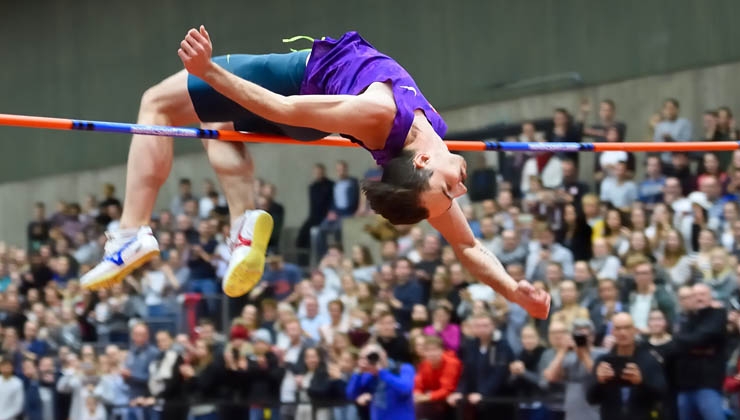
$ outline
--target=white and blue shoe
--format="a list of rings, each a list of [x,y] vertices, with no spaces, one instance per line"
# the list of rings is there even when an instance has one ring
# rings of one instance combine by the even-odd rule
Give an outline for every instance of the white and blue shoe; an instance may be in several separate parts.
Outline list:
[[[231,255],[228,268],[223,280],[222,287],[225,294],[231,298],[243,296],[253,289],[261,279],[264,272],[267,248],[273,230],[274,222],[270,214],[262,210],[249,210],[235,221],[232,227],[230,238],[231,248]]]
[[[104,246],[105,256],[102,262],[85,274],[80,280],[81,286],[89,290],[96,290],[109,287],[121,282],[132,272],[159,254],[159,245],[150,228],[146,226],[137,229],[127,229],[106,233],[108,240]]]

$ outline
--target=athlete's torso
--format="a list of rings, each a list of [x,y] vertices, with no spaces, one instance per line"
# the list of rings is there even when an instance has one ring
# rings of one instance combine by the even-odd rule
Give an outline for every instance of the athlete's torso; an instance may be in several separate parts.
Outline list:
[[[444,121],[423,95],[421,91],[407,71],[393,59],[379,52],[356,32],[348,32],[338,39],[325,38],[314,42],[301,88],[301,94],[360,95],[373,83],[388,83],[392,91],[397,110],[390,132],[383,148],[379,150],[369,150],[378,164],[383,165],[401,152],[413,122],[415,110],[421,110],[439,137],[444,137],[447,127]]]

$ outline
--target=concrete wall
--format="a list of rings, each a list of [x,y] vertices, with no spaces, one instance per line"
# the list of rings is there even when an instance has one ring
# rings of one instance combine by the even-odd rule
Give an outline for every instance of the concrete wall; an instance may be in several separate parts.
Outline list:
[[[682,114],[695,122],[695,135],[700,135],[701,113],[708,108],[727,105],[740,112],[740,86],[737,82],[737,76],[740,72],[740,62],[713,67],[643,78],[582,89],[528,97],[447,111],[444,115],[452,130],[471,129],[502,121],[513,121],[549,115],[555,106],[565,106],[576,112],[582,96],[590,97],[594,103],[603,98],[612,98],[617,102],[619,119],[628,122],[628,136],[630,140],[642,140],[646,136],[648,117],[659,109],[662,99],[669,96],[678,98],[682,104]],[[333,163],[338,159],[348,160],[353,175],[358,176],[374,164],[367,153],[359,149],[334,149],[321,147],[253,145],[251,149],[257,165],[259,175],[278,185],[278,198],[286,207],[286,226],[299,226],[306,214],[307,186],[310,182],[311,166],[316,162],[324,162],[333,173]],[[56,199],[82,200],[87,193],[98,193],[103,182],[113,182],[122,194],[126,168],[121,165],[103,169],[36,179],[23,182],[0,184],[0,238],[18,244],[23,243],[25,225],[32,203],[40,200],[52,204]],[[191,154],[177,157],[169,182],[162,191],[157,207],[166,207],[175,188],[176,179],[183,176],[190,177],[199,189],[201,179],[214,176],[203,154]],[[487,153],[489,158],[495,153]]]

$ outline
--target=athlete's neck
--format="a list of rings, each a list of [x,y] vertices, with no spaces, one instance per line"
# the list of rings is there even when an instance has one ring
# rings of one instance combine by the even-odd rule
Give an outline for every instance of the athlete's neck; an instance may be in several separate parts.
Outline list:
[[[415,117],[406,139],[404,146],[407,149],[427,151],[434,151],[441,148],[445,151],[448,150],[445,144],[438,136],[422,111],[418,110],[415,113]]]

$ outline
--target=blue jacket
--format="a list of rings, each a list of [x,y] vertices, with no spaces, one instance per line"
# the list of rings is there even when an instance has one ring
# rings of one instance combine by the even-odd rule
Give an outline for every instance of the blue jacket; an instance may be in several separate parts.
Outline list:
[[[38,381],[32,380],[22,377],[24,385],[24,413],[28,420],[43,420],[43,405],[40,394]]]
[[[411,364],[400,364],[400,368],[397,373],[386,369],[380,370],[377,377],[368,373],[354,374],[350,379],[346,389],[346,395],[349,400],[354,401],[361,395],[365,393],[372,393],[372,399],[370,405],[370,420],[414,420],[415,416],[413,394],[415,370]]]

